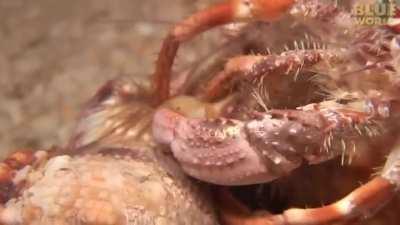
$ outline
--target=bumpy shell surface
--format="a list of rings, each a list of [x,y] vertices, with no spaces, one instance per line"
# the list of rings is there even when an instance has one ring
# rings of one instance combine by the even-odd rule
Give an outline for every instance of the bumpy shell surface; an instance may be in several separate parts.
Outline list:
[[[80,224],[107,225],[137,225],[202,224],[213,224],[212,211],[207,211],[201,196],[193,190],[191,185],[186,186],[181,182],[175,180],[169,176],[156,165],[127,157],[92,155],[71,157],[65,155],[52,158],[39,168],[32,170],[27,174],[27,188],[22,191],[20,196],[8,202],[3,216],[9,217],[4,219],[12,224],[41,225],[76,225]]]
[[[146,123],[151,121],[152,108],[142,102],[145,98],[135,96],[137,93],[134,85],[110,82],[99,91],[86,108],[79,123],[75,135],[71,140],[69,146],[48,159],[33,166],[28,166],[18,171],[14,179],[14,185],[18,187],[14,197],[9,200],[0,214],[1,224],[26,225],[207,225],[217,224],[211,202],[204,188],[190,180],[180,172],[178,168],[168,155],[164,155],[152,142],[148,134]],[[141,111],[141,116],[132,115]]]

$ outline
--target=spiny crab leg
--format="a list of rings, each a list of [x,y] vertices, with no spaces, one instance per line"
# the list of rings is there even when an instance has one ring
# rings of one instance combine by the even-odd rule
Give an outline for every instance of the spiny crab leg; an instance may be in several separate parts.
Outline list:
[[[212,28],[221,25],[240,20],[253,20],[257,19],[267,21],[271,21],[278,18],[283,14],[294,4],[295,0],[230,0],[198,12],[183,21],[172,28],[168,35],[164,40],[156,64],[156,69],[153,78],[154,91],[156,94],[156,104],[160,104],[169,97],[171,73],[172,66],[180,44],[190,39],[196,35],[204,31]]]
[[[398,193],[400,186],[400,143],[396,144],[394,149],[389,156],[383,169],[380,175],[358,188],[342,199],[332,204],[323,207],[310,209],[289,209],[278,215],[266,215],[262,216],[252,215],[249,210],[235,199],[226,191],[221,192],[218,197],[226,203],[221,206],[220,216],[221,222],[225,225],[317,225],[330,224],[347,221],[364,219],[372,216]],[[236,208],[230,208],[229,205],[234,205]]]
[[[208,82],[203,90],[201,90],[201,94],[199,94],[203,100],[210,101],[221,96],[224,91],[222,84],[229,84],[233,79],[244,80],[242,79],[254,80],[274,74],[278,74],[287,75],[294,72],[298,74],[301,70],[309,68],[322,61],[326,62],[327,64],[332,65],[339,61],[338,52],[325,49],[311,49],[309,50],[305,50],[287,51],[280,54],[275,54],[264,56],[249,55],[236,57],[229,59],[225,66],[224,70],[219,73]]]

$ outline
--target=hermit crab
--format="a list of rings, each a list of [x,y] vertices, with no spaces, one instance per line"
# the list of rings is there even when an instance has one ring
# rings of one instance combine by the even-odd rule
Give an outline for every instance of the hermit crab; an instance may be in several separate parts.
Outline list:
[[[373,178],[340,200],[325,206],[301,209],[289,207],[276,214],[264,213],[253,213],[225,189],[217,188],[215,198],[221,224],[271,225],[342,224],[369,218],[396,196],[400,183],[399,103],[400,85],[398,76],[400,44],[396,24],[362,26],[355,23],[349,11],[351,4],[346,7],[330,2],[311,0],[230,0],[195,13],[175,26],[164,40],[156,65],[151,88],[130,82],[112,81],[104,85],[88,103],[84,109],[75,131],[67,146],[55,148],[51,151],[18,151],[5,159],[0,168],[1,205],[0,212],[0,224],[9,225],[32,224],[51,225],[66,224],[116,225],[151,224],[216,224],[216,217],[208,193],[201,183],[189,179],[185,174],[207,183],[228,186],[236,186],[276,182],[315,165],[323,165],[333,161],[338,162],[337,167],[348,165],[369,166],[371,161],[379,163],[379,156],[388,156]],[[273,42],[262,41],[243,48],[246,54],[226,59],[223,67],[210,65],[212,69],[198,72],[192,71],[173,76],[172,67],[179,46],[200,33],[216,26],[240,22],[243,26],[239,31],[255,32],[260,26],[266,29],[268,36],[276,36]],[[287,31],[278,35],[276,28]]]
[[[173,28],[165,40],[158,58],[154,82],[158,95],[155,103],[162,104],[156,112],[153,121],[153,136],[157,142],[168,145],[176,159],[187,174],[205,182],[229,186],[265,183],[287,176],[295,170],[306,165],[320,164],[336,158],[341,158],[341,164],[350,163],[361,155],[389,151],[386,162],[373,179],[356,189],[340,200],[326,206],[304,209],[288,209],[277,215],[252,215],[232,198],[225,196],[229,206],[222,207],[221,219],[224,224],[332,224],[356,221],[370,217],[396,195],[399,186],[398,95],[398,56],[399,40],[395,23],[372,26],[363,26],[356,23],[349,10],[334,3],[311,0],[238,0],[225,2],[196,13]],[[179,46],[199,33],[222,24],[234,22],[262,21],[272,23],[286,16],[290,16],[295,21],[289,29],[307,30],[308,35],[303,39],[292,35],[293,46],[289,47],[276,45],[263,47],[275,48],[272,52],[252,49],[252,53],[227,59],[224,67],[217,72],[199,77],[188,77],[186,86],[174,92],[172,98],[170,87],[171,69]],[[373,142],[383,144],[373,146]]]

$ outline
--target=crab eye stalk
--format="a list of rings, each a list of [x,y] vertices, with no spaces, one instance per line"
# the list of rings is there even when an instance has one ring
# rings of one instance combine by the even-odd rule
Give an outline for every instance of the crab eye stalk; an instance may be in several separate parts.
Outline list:
[[[232,4],[234,8],[234,15],[235,19],[240,20],[258,20],[269,21],[277,19],[287,12],[290,8],[295,2],[295,0],[232,0]]]

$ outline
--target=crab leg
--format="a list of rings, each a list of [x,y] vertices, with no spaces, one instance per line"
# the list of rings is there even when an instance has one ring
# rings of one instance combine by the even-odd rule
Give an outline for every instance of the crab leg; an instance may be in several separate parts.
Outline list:
[[[0,165],[0,224],[20,224],[20,222],[15,218],[19,218],[14,210],[5,208],[3,204],[12,198],[17,194],[21,187],[24,183],[24,177],[18,175],[19,173],[23,174],[26,172],[25,168],[29,169],[28,166],[34,165],[40,163],[48,157],[48,153],[44,151],[38,151],[34,152],[30,150],[18,150],[13,153],[4,160]]]
[[[247,20],[258,19],[267,21],[271,21],[278,18],[288,10],[293,4],[295,0],[230,0],[198,12],[183,21],[172,28],[168,35],[164,40],[156,64],[156,68],[153,79],[154,90],[156,94],[156,105],[167,99],[169,96],[171,73],[172,66],[180,44],[190,39],[194,36],[204,31],[217,26],[240,20]]]
[[[311,209],[290,209],[278,215],[269,215],[261,216],[251,215],[250,211],[227,192],[223,190],[218,197],[225,202],[221,207],[221,219],[224,225],[303,225],[319,225],[363,219],[368,218],[372,216],[398,193],[400,186],[400,142],[390,154],[383,170],[380,176],[376,177],[367,183],[358,188],[342,199],[332,204],[323,207]],[[231,208],[232,204],[235,208]]]
[[[332,65],[339,61],[338,53],[336,52],[324,49],[311,49],[309,50],[303,50],[287,51],[278,55],[272,54],[274,55],[260,56],[250,55],[235,57],[229,60],[226,64],[224,70],[219,73],[206,84],[205,90],[201,90],[201,96],[203,100],[210,101],[221,96],[225,90],[221,86],[222,84],[226,84],[235,79],[246,79],[253,80],[273,74],[281,74],[283,75],[295,72],[299,73],[301,70],[309,68],[324,60],[327,64]]]
[[[6,158],[0,165],[0,202],[3,203],[9,200],[10,196],[12,196],[15,188],[17,188],[19,182],[14,180],[17,171],[27,166],[32,165],[43,160],[43,159],[47,157],[47,153],[43,151],[38,151],[34,153],[30,150],[21,150],[15,152]]]

